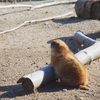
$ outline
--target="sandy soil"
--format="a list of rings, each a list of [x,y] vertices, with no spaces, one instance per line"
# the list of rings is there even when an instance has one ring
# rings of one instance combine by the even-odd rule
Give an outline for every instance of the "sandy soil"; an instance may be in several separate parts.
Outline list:
[[[74,53],[78,52],[78,48],[77,44],[72,38],[75,33],[77,30],[81,30],[89,36],[95,39],[100,38],[100,22],[97,20],[89,20],[77,19],[79,18],[73,19],[69,17],[76,16],[74,12],[73,14],[72,15],[63,19],[46,21],[47,22],[42,22],[37,24],[33,24],[25,26],[15,31],[8,33],[0,35],[0,96],[1,100],[98,100],[99,97],[100,99],[100,59],[93,61],[90,65],[86,65],[89,75],[89,91],[77,89],[67,89],[67,87],[63,86],[62,85],[55,82],[53,82],[45,86],[38,89],[38,92],[30,94],[25,94],[23,90],[21,85],[19,85],[16,83],[19,78],[43,67],[50,63],[50,46],[49,41],[50,41],[57,38],[61,38],[66,40],[70,48]],[[0,31],[4,31],[5,30],[10,29],[24,22],[24,21],[43,18],[49,17],[57,15],[60,15],[73,10],[74,11],[74,5],[69,6],[67,5],[61,5],[57,6],[49,7],[39,9],[32,11],[27,11],[27,8],[0,9]],[[60,1],[58,0],[40,0],[42,1],[37,0],[39,1],[28,2],[24,2],[24,4],[33,4],[33,5],[51,1]],[[7,4],[1,3],[0,4],[1,5],[5,5]]]

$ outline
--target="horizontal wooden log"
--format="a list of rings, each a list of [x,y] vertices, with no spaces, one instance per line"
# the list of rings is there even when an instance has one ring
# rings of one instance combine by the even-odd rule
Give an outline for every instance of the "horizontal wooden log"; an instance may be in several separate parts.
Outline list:
[[[24,76],[23,77],[19,79],[17,83],[22,83],[23,89],[28,92],[34,92],[35,89],[43,85],[47,85],[46,84],[51,82],[55,80],[56,79],[55,76],[54,70],[52,66],[50,65],[47,66],[42,68],[37,71],[34,72],[28,75]],[[80,40],[77,42],[84,43],[82,44],[86,43],[81,41],[82,37],[90,41],[87,41],[85,42],[89,44],[92,45],[92,46],[90,46],[87,48],[75,54],[76,57],[84,64],[90,63],[92,61],[100,57],[100,42],[95,42],[95,41],[94,39],[94,43],[93,40],[87,37],[82,34],[77,35],[76,33],[75,35],[75,39],[76,39]],[[93,45],[90,43],[91,42],[93,42]],[[94,49],[95,48],[97,49]]]

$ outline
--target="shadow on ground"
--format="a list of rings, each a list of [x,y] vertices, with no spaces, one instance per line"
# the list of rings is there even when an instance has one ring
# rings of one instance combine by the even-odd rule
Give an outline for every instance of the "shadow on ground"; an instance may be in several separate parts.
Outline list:
[[[100,39],[100,31],[97,32],[88,34],[87,36],[95,40],[96,40]]]
[[[86,18],[82,19],[84,18],[75,17],[73,16],[74,17],[65,18],[61,19],[63,18],[59,19],[53,19],[52,21],[56,23],[64,24],[68,24],[68,23],[72,24],[73,23],[77,23],[82,21],[91,20],[91,19],[84,19]],[[92,20],[93,20],[94,19],[92,19]],[[98,21],[99,21],[99,20],[98,19]]]
[[[46,85],[39,88],[38,87],[38,92],[53,92],[64,91],[68,91],[74,89],[74,87],[68,87],[64,85],[59,82],[55,81],[55,82],[50,83]],[[76,86],[76,88],[77,88],[77,87]]]
[[[13,98],[18,96],[22,96],[26,94],[24,93],[21,85],[9,85],[7,86],[0,86],[0,92],[3,92],[1,96],[0,94],[0,98]]]
[[[65,24],[71,23],[69,24],[74,23],[76,23],[87,20],[85,19],[84,19],[76,17],[72,17],[68,18],[58,19],[53,19],[52,21],[56,23]]]
[[[3,92],[3,95],[2,93],[0,97],[1,99],[8,98],[14,98],[18,96],[22,96],[27,95],[32,93],[30,93],[24,92],[24,91],[21,84],[19,85],[14,85],[4,86],[0,86],[0,92]],[[52,82],[44,86],[42,86],[38,88],[38,92],[55,92],[60,91],[65,89],[66,90],[70,90],[74,88],[67,87],[62,84],[58,82],[54,81],[55,82]]]

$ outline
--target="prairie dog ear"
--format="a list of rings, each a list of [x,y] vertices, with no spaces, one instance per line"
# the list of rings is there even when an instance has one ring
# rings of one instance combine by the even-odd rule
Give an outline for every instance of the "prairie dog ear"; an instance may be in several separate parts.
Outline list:
[[[58,47],[59,45],[60,44],[55,41],[54,40],[51,44],[51,47]]]

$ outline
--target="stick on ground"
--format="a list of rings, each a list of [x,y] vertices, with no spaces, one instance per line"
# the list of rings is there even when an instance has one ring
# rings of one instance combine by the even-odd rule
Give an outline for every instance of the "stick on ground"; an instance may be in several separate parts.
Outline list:
[[[58,5],[65,4],[75,4],[77,2],[75,1],[70,2],[72,1],[60,1],[58,2],[52,2],[39,5],[34,6],[30,9],[32,10],[41,8],[46,7]]]
[[[46,3],[38,5],[30,5],[20,4],[16,4],[4,6],[0,6],[0,9],[4,9],[13,8],[23,7],[30,8],[30,10],[33,10],[45,7],[53,6],[57,5],[66,4],[75,4],[76,2],[76,0],[72,1],[64,1],[54,2]]]
[[[25,7],[26,8],[32,8],[33,6],[34,5],[30,5],[18,4],[11,4],[13,5],[1,6],[0,5],[0,9],[4,9],[13,8]]]
[[[21,24],[16,27],[12,28],[12,29],[0,32],[0,36],[2,34],[11,32],[16,30],[26,25],[33,23],[38,23],[50,20],[62,18],[66,17],[72,14],[74,12],[70,12],[62,15],[52,17],[46,18],[35,20],[25,21],[25,22]]]

